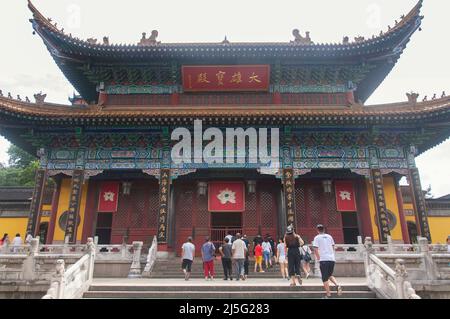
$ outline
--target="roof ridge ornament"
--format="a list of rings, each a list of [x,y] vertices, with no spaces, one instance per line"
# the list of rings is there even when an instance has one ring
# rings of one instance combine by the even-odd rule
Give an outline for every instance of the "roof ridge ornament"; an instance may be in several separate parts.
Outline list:
[[[301,35],[299,30],[298,29],[294,29],[292,32],[293,36],[295,37],[294,41],[290,41],[290,43],[295,44],[307,45],[311,45],[314,44],[311,39],[310,36],[310,32],[308,31],[306,32],[306,36],[304,37]]]
[[[220,43],[225,44],[230,44],[230,41],[228,40],[226,34],[225,37],[223,41]]]
[[[47,96],[47,94],[42,94],[42,91],[34,95],[35,101],[36,99],[36,104],[41,105],[43,105],[45,100]]]
[[[158,32],[157,30],[152,30],[150,37],[147,40],[146,35],[146,33],[144,32],[142,33],[142,37],[139,43],[137,44],[140,46],[148,46],[160,44],[162,42],[157,41],[156,38],[157,38],[159,33]]]
[[[89,38],[88,37],[87,42],[92,45],[96,45],[97,43],[97,39],[95,38]]]
[[[408,100],[409,104],[415,105],[417,102],[418,98],[420,94],[416,93],[415,94],[412,90],[410,93],[406,93]]]

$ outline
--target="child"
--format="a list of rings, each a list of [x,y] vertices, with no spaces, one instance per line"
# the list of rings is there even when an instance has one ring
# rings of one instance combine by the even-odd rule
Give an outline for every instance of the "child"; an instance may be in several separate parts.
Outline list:
[[[257,267],[259,266],[260,271],[258,272],[264,272],[262,269],[262,256],[263,252],[262,247],[260,243],[259,242],[255,248],[255,267],[254,271],[257,272]]]

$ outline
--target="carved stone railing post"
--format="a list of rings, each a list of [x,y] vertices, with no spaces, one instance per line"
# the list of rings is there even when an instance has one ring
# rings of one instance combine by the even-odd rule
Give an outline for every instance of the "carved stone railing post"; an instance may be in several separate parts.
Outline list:
[[[63,252],[61,253],[65,254],[69,254],[70,249],[69,246],[70,237],[68,236],[66,236],[64,242]]]
[[[387,236],[388,252],[391,254],[395,253],[394,252],[394,248],[392,238],[389,234],[389,236]]]
[[[141,265],[140,261],[142,246],[143,246],[143,242],[133,242],[133,259],[131,267],[128,276],[128,278],[140,278],[142,277],[141,272]]]
[[[127,253],[127,245],[125,241],[123,241],[121,249],[121,255],[122,259],[126,259]]]
[[[88,238],[87,241],[87,245],[86,243],[88,253],[90,257],[89,256],[88,273],[88,281],[90,281],[93,279],[95,260],[95,254],[96,250],[93,238]]]
[[[357,251],[360,258],[363,258],[364,253],[365,249],[364,244],[362,240],[362,237],[360,236],[358,236],[357,239],[358,242]]]
[[[429,249],[429,246],[428,239],[424,237],[418,237],[418,240],[419,252],[423,254],[422,263],[421,267],[422,269],[425,273],[427,279],[430,280],[436,280],[438,277],[438,272],[436,268],[436,266],[433,261],[432,254]]]
[[[371,273],[370,268],[370,255],[374,253],[373,243],[371,237],[367,237],[365,238],[364,247],[363,257],[364,259],[364,266],[366,274],[366,277],[369,281]]]
[[[406,268],[405,265],[405,261],[402,259],[396,259],[395,262],[395,281],[397,297],[396,299],[405,299],[404,283],[407,276]]]
[[[39,250],[39,238],[35,238],[31,240],[30,245],[30,250],[27,257],[24,261],[23,266],[23,279],[26,280],[31,281],[36,279],[37,278],[36,269],[36,255],[38,254]]]

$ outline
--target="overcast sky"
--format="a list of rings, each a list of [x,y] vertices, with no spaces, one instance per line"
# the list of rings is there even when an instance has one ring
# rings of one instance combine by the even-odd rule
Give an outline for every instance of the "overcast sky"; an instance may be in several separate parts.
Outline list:
[[[154,28],[159,31],[159,42],[221,42],[226,35],[231,42],[273,41],[286,42],[292,39],[292,30],[297,27],[301,32],[310,31],[312,39],[315,43],[340,42],[344,36],[360,36],[370,37],[391,25],[416,4],[418,0],[291,0],[225,0],[170,0],[158,1],[136,0],[119,1],[103,0],[33,0],[34,5],[46,16],[50,17],[69,33],[84,39],[91,37],[101,40],[103,36],[108,35],[111,43],[136,43],[140,40],[142,32],[149,34]],[[0,55],[0,89],[11,94],[32,97],[34,93],[42,91],[48,94],[47,101],[65,103],[74,90],[55,64],[39,37],[32,35],[32,28],[28,20],[32,17],[25,0],[3,1],[0,16],[0,37],[2,44]],[[423,31],[416,33],[394,69],[366,103],[371,104],[396,102],[406,100],[405,92],[413,90],[429,97],[436,93],[440,96],[444,89],[450,95],[450,65],[449,61],[450,43],[448,39],[450,1],[425,1],[423,9],[424,20],[422,25]],[[424,188],[431,184],[436,197],[450,193],[450,140],[417,158]],[[0,137],[0,162],[6,163],[8,142]]]

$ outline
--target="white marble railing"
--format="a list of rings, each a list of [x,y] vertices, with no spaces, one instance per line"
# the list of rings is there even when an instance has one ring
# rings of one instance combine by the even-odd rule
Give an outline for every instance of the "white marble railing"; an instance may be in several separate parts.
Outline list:
[[[421,299],[416,293],[411,284],[407,279],[409,277],[406,269],[404,260],[397,258],[395,261],[395,270],[392,269],[382,261],[379,257],[375,255],[372,243],[370,238],[366,238],[365,245],[366,250],[364,253],[364,260],[366,276],[368,285],[377,295],[379,297],[387,299]]]
[[[155,235],[151,247],[150,246],[149,251],[147,257],[147,262],[142,275],[144,277],[149,277],[151,273],[156,262],[157,256],[157,246],[158,248],[157,239]]]
[[[61,259],[57,261],[56,266],[55,273],[51,281],[50,287],[43,299],[76,299],[81,297],[89,288],[93,279],[95,256],[95,247],[92,238],[89,238],[86,247],[86,254],[74,264],[65,271],[65,262]]]

